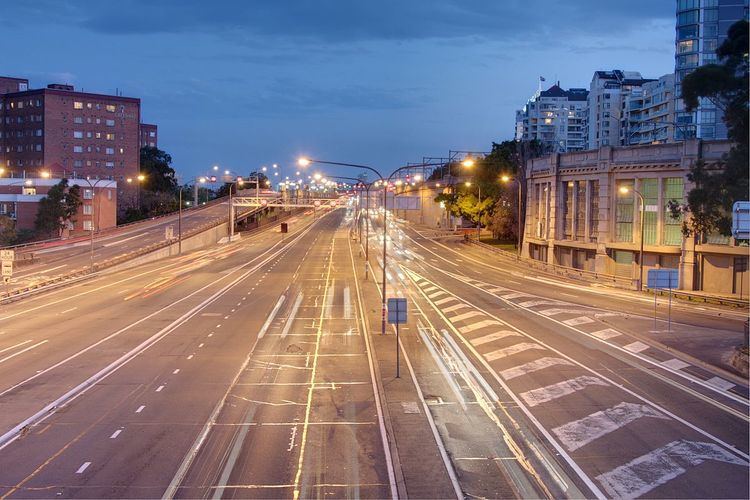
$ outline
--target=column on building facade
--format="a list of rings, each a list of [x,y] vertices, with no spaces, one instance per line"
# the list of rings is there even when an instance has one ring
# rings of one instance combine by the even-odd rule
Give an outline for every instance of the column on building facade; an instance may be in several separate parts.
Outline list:
[[[613,218],[611,212],[612,193],[614,188],[610,171],[609,161],[600,161],[598,166],[599,172],[599,192],[597,240],[595,260],[595,272],[604,274],[610,272],[610,259],[606,251],[606,243],[610,241],[613,227]]]
[[[550,180],[549,199],[554,202],[549,203],[549,211],[548,226],[549,234],[547,240],[548,247],[547,250],[547,262],[551,264],[555,264],[555,251],[554,242],[560,233],[558,225],[558,221],[559,197],[557,193],[560,184],[559,177],[559,154],[552,154],[550,157]]]

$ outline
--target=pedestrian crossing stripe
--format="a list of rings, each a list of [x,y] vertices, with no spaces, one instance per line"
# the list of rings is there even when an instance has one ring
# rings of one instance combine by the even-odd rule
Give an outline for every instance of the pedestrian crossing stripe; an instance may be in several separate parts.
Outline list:
[[[460,321],[461,321],[474,317],[484,315],[481,312],[474,310],[449,318],[453,323]]]
[[[545,348],[538,344],[534,343],[522,342],[511,346],[495,350],[484,355],[485,358],[489,361],[494,361],[503,358],[528,350],[537,349],[541,350]]]
[[[479,329],[494,325],[501,325],[502,323],[496,320],[484,320],[462,327],[460,327],[459,330],[462,334],[466,334]]]
[[[472,345],[477,346],[485,344],[497,340],[511,336],[521,336],[517,332],[508,330],[503,330],[479,337],[470,340]]]

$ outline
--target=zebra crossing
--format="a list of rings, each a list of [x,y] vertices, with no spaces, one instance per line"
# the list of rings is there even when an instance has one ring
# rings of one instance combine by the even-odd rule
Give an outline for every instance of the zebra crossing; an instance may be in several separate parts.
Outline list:
[[[659,487],[668,487],[669,482],[682,480],[708,487],[690,474],[695,465],[707,462],[721,474],[743,473],[747,466],[747,454],[730,451],[731,446],[684,421],[667,410],[578,362],[563,353],[491,314],[476,307],[412,271],[406,272],[432,306],[451,326],[453,330],[504,382],[517,399],[542,427],[549,431],[570,457],[603,490],[594,492],[597,496],[620,497],[635,497],[648,494],[659,496]],[[587,309],[574,308],[562,301],[542,300],[526,294],[462,277],[473,285],[486,287],[488,293],[502,295],[505,300],[517,300],[528,308],[536,308],[558,317],[560,322],[571,327],[590,329],[593,336],[604,341],[619,341],[640,353],[652,348],[640,342],[627,342],[627,336],[611,328],[602,328]],[[652,470],[642,465],[663,461],[665,454],[678,466]],[[635,445],[641,454],[634,456],[610,451]],[[665,368],[685,369],[675,358],[665,359]],[[439,290],[446,292],[438,301],[430,301],[428,296]],[[685,445],[670,447],[671,442]],[[745,469],[729,470],[738,465]]]

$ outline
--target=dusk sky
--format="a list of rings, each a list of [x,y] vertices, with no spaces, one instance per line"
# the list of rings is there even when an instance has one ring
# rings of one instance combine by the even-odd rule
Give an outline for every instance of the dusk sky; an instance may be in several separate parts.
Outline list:
[[[159,125],[159,146],[173,155],[175,169],[184,176],[205,173],[214,163],[244,174],[264,164],[278,163],[293,171],[295,158],[302,154],[324,159],[370,164],[386,171],[427,156],[447,155],[448,149],[487,150],[493,142],[512,138],[515,112],[536,89],[539,75],[545,76],[547,87],[559,79],[562,87],[588,87],[593,70],[623,69],[639,71],[646,77],[657,77],[674,70],[674,0],[489,1],[453,0],[409,1],[261,1],[123,0],[119,2],[40,0],[3,5],[5,47],[0,74],[28,78],[33,88],[52,83],[69,83],[88,92],[114,93],[116,88],[142,100],[142,120]]]

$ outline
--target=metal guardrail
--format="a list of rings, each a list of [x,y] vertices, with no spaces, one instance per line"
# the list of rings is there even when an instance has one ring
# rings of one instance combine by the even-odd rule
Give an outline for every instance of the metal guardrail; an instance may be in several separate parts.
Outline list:
[[[750,301],[747,299],[736,299],[728,297],[716,296],[689,292],[691,291],[676,290],[672,289],[671,293],[672,297],[692,302],[696,302],[741,308],[746,308],[750,307]],[[655,290],[651,289],[646,289],[650,293],[655,293],[661,296],[666,296],[670,292],[660,289]]]

